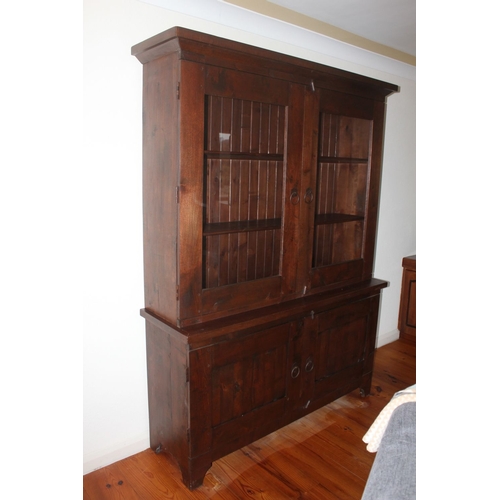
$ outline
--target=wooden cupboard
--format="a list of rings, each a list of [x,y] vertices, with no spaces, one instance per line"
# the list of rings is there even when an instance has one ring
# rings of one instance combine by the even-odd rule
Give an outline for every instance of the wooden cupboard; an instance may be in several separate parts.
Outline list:
[[[145,307],[141,312],[146,320],[151,447],[171,453],[178,462],[188,488],[199,486],[212,461],[359,387],[366,393],[370,388],[380,292],[388,283],[372,278],[386,97],[398,89],[394,85],[273,52],[181,28],[173,28],[131,48],[143,66],[143,175]]]

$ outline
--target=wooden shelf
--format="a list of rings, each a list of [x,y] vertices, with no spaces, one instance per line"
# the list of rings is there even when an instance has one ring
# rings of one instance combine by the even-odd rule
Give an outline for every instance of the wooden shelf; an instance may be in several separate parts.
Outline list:
[[[211,159],[227,159],[232,160],[265,161],[284,161],[284,154],[253,153],[243,152],[219,151],[205,151],[206,158]]]
[[[321,225],[342,223],[349,222],[364,220],[363,216],[345,214],[333,213],[330,214],[320,214],[316,216],[315,221],[315,225]]]
[[[259,231],[281,229],[281,221],[280,217],[275,219],[269,219],[245,221],[237,221],[205,224],[203,232],[204,236],[208,236],[221,234],[225,234],[246,232]]]
[[[368,163],[368,159],[366,158],[357,158],[345,157],[325,156],[321,156],[317,159],[319,163],[330,163],[334,164],[343,163],[357,163],[355,164],[364,163]]]

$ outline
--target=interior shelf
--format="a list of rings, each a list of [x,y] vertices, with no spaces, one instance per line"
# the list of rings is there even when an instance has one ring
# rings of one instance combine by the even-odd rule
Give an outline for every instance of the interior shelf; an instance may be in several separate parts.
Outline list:
[[[221,151],[205,151],[205,155],[207,159],[219,159],[242,160],[272,161],[284,161],[284,154],[256,153],[243,152]]]
[[[281,229],[281,218],[275,218],[273,219],[268,219],[244,221],[240,221],[222,222],[205,224],[203,231],[204,236],[245,232],[246,232]]]
[[[363,216],[338,213],[332,213],[328,214],[320,214],[316,215],[315,221],[315,225],[320,225],[342,223],[356,221],[360,221],[364,219]]]
[[[352,163],[357,164],[368,163],[368,159],[366,158],[339,157],[333,156],[321,156],[317,159],[319,163],[331,164],[346,163]]]

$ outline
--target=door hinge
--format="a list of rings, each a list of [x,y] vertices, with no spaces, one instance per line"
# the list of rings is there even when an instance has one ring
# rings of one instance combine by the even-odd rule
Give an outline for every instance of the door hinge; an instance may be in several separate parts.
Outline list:
[[[189,382],[190,378],[190,370],[188,366],[186,369],[186,382]]]
[[[176,95],[177,99],[180,99],[180,82],[178,82],[177,85],[176,91]]]
[[[180,190],[179,186],[176,186],[176,202],[178,205],[180,198]]]

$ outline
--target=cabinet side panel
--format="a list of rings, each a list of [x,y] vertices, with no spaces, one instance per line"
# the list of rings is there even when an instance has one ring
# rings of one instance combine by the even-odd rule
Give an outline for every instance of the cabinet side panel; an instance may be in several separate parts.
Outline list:
[[[409,291],[408,308],[406,318],[406,325],[411,328],[416,329],[416,273],[410,270],[408,273],[409,282],[409,286],[410,290]]]
[[[400,331],[400,337],[402,338],[415,340],[416,336],[416,271],[404,268],[400,301],[400,310],[399,314],[398,327]]]
[[[178,154],[178,129],[177,125],[178,107],[177,93],[178,65],[176,54],[165,58],[153,61],[144,65],[143,102],[143,228],[144,250],[145,300],[146,308],[175,323],[177,315],[176,287],[177,217],[177,204],[176,197]]]
[[[190,450],[191,457],[197,457],[204,454],[209,454],[208,460],[210,460],[210,454],[212,442],[212,421],[210,417],[212,413],[212,400],[210,390],[210,380],[212,368],[212,347],[195,350],[189,352],[189,360],[190,398],[189,402],[190,412],[189,418],[191,443]]]
[[[187,366],[185,346],[165,331],[146,321],[146,330],[147,363],[148,375],[148,390],[150,433],[150,444],[153,449],[159,448],[174,457],[181,467],[187,468],[188,452],[187,438],[188,404],[188,384],[186,380],[186,372]]]
[[[373,273],[374,253],[376,237],[380,187],[382,162],[384,125],[385,115],[385,102],[374,102],[373,133],[369,187],[367,204],[366,231],[364,246],[364,262],[363,279],[371,278]]]
[[[203,181],[202,174],[204,154],[204,111],[205,107],[204,74],[204,66],[181,60],[180,91],[179,150],[180,154],[179,203],[179,319],[201,315],[202,266],[203,194]]]
[[[361,390],[366,394],[370,393],[374,362],[374,358],[376,347],[376,343],[378,320],[380,301],[380,293],[370,298],[370,307],[369,326],[365,357],[362,378],[360,386]]]

